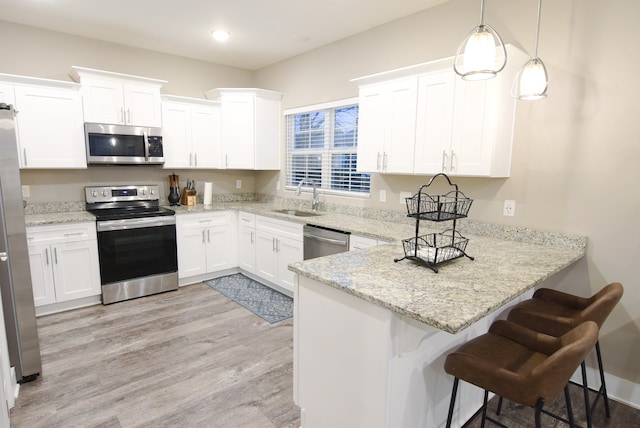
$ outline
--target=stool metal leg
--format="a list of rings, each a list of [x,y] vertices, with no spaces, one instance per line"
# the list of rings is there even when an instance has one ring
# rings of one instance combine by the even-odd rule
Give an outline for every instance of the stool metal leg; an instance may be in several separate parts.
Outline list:
[[[484,392],[483,402],[482,417],[481,428],[483,428],[485,427],[485,423],[487,410],[488,394],[488,390],[485,389]]]
[[[587,420],[587,427],[592,428],[591,412],[590,405],[589,392],[585,360],[581,364],[581,369],[583,384],[583,390],[585,405],[585,409]]]
[[[535,427],[537,428],[541,428],[541,413],[544,406],[544,399],[540,398],[539,398],[536,405],[535,412]]]
[[[570,394],[569,389],[569,385],[567,384],[564,389],[566,403],[569,422],[569,424],[570,428],[575,428],[575,423],[574,421],[572,408]]]
[[[453,412],[455,403],[458,386],[459,380],[460,379],[456,377],[455,376],[453,385],[452,392],[448,414],[446,426],[446,428],[450,428],[451,426]]]
[[[600,348],[599,344],[599,340],[595,344],[596,350],[597,358],[600,375],[601,385],[601,390],[603,397],[605,408],[607,418],[610,418],[610,410],[608,396],[606,388],[606,384]]]
[[[496,414],[499,416],[501,412],[501,409],[503,401],[503,397],[501,396],[500,395],[496,411]]]

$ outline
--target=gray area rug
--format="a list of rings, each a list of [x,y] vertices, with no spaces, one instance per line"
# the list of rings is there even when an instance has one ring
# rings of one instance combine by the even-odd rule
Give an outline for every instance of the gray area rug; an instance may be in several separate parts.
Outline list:
[[[241,274],[231,275],[206,281],[205,284],[241,305],[270,323],[274,323],[292,317],[293,313],[293,299],[271,288],[257,282]]]

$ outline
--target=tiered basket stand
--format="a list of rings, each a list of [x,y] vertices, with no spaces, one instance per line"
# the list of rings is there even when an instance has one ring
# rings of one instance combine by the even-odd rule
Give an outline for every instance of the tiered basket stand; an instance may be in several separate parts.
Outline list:
[[[448,176],[442,172],[433,177],[426,185],[422,185],[416,194],[406,199],[408,217],[415,218],[415,234],[413,238],[402,240],[405,254],[403,258],[393,260],[397,262],[406,259],[416,261],[428,267],[437,273],[440,264],[465,256],[471,260],[475,259],[464,252],[469,241],[456,230],[456,220],[466,217],[473,200],[467,197],[459,190],[457,185],[452,183]],[[422,220],[437,222],[452,221],[452,227],[440,233],[435,233],[420,235],[420,224]],[[426,193],[426,189],[430,186],[437,177],[444,177],[455,189],[445,194],[432,196]]]

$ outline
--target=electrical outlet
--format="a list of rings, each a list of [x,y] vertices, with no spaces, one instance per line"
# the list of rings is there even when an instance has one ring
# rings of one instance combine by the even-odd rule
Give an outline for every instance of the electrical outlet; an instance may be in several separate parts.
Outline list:
[[[26,198],[30,197],[30,186],[28,185],[22,185],[22,196]]]
[[[280,181],[277,181],[276,187],[276,191],[277,189],[279,192],[280,188]]]
[[[410,192],[400,192],[399,203],[403,205],[407,204],[406,203],[406,198],[408,198],[412,197],[412,193]]]
[[[386,202],[386,190],[382,189],[379,192],[379,201],[382,202]]]
[[[515,214],[516,205],[516,201],[514,200],[506,200],[504,201],[503,214],[505,216],[514,216]]]
[[[236,189],[241,189],[242,187],[242,180],[238,179],[237,181],[236,179]]]

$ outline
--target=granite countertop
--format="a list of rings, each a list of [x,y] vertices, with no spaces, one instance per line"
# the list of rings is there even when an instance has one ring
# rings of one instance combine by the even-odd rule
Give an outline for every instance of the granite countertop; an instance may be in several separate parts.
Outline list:
[[[29,214],[25,215],[25,222],[27,227],[32,226],[60,224],[82,222],[95,222],[95,216],[86,211],[71,211],[67,212],[49,213]]]
[[[221,210],[233,209],[302,224],[310,224],[337,229],[372,238],[390,242],[411,236],[414,232],[414,225],[402,218],[403,222],[393,222],[361,217],[361,216],[330,212],[320,212],[315,216],[306,216],[302,217],[276,212],[276,210],[286,208],[279,204],[260,202],[246,202],[224,202],[207,205],[168,207],[176,211],[178,215],[193,213],[200,213]],[[302,211],[311,212],[306,210]]]
[[[426,324],[451,333],[458,333],[532,288],[550,276],[580,259],[585,253],[585,247],[578,245],[557,246],[536,244],[498,239],[483,236],[465,235],[470,239],[466,250],[475,260],[464,257],[439,266],[438,273],[409,260],[394,262],[394,258],[401,258],[404,254],[402,246],[397,243],[295,263],[288,268],[294,272]]]
[[[457,333],[534,287],[545,279],[583,257],[586,251],[586,237],[556,232],[547,232],[520,227],[475,222],[467,219],[458,221],[458,230],[470,240],[465,251],[476,260],[463,257],[439,266],[439,273],[409,260],[393,261],[405,255],[400,240],[412,237],[415,232],[415,223],[401,212],[377,219],[350,213],[332,212],[320,212],[318,216],[299,217],[275,211],[291,207],[276,203],[247,201],[230,201],[205,205],[169,207],[179,215],[185,215],[234,209],[303,224],[311,224],[343,230],[359,235],[390,242],[386,245],[290,264],[289,270],[447,332]],[[42,212],[30,213],[25,216],[27,226],[92,221],[96,218],[87,211],[64,205],[52,213]],[[451,226],[451,222],[435,223],[424,221],[421,226],[420,234],[443,230]]]

